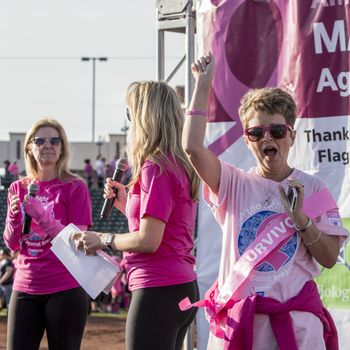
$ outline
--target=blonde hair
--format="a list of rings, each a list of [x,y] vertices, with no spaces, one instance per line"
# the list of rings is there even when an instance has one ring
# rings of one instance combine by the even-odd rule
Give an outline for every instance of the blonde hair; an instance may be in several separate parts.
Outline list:
[[[253,118],[256,112],[263,112],[271,115],[276,114],[281,114],[285,119],[287,123],[294,127],[296,116],[296,105],[291,95],[287,92],[279,88],[271,87],[267,87],[259,89],[253,89],[248,91],[241,100],[239,110],[239,115],[244,128],[246,128],[250,119]]]
[[[130,186],[136,182],[138,178],[142,164],[148,159],[152,161],[158,165],[162,172],[164,164],[172,164],[169,160],[169,156],[173,158],[177,164],[181,164],[184,168],[191,182],[191,197],[196,200],[198,196],[198,191],[199,179],[189,161],[182,147],[181,138],[184,121],[184,117],[178,97],[175,91],[164,82],[152,81],[143,81],[130,84],[126,93],[126,102],[129,107],[131,118],[131,125],[128,140],[127,149],[128,157],[132,170],[132,177],[128,185]]]
[[[27,133],[24,142],[24,157],[27,176],[32,179],[37,179],[39,174],[38,173],[38,166],[37,162],[32,153],[29,146],[38,130],[41,128],[49,127],[55,129],[58,133],[62,140],[61,145],[61,153],[56,165],[57,172],[57,176],[60,180],[64,181],[68,181],[73,179],[80,178],[78,176],[70,172],[69,169],[70,155],[69,146],[66,134],[62,126],[53,118],[48,117],[40,120],[33,124]]]

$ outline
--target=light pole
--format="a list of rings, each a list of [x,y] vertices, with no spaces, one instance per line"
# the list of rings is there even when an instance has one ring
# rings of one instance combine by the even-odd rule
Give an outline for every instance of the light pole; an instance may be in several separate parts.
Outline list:
[[[126,157],[126,151],[125,147],[126,149],[127,133],[129,129],[129,125],[128,127],[126,120],[124,120],[124,125],[121,129],[121,130],[124,134],[124,143],[123,147],[124,151],[124,155],[122,156]]]
[[[101,136],[99,136],[98,141],[97,140],[96,144],[98,148],[98,155],[101,155],[101,148],[103,144],[103,141]]]
[[[95,140],[95,84],[96,60],[101,61],[108,61],[108,58],[106,57],[82,57],[81,60],[84,61],[88,61],[92,60],[93,65],[92,74],[92,142],[96,141]]]

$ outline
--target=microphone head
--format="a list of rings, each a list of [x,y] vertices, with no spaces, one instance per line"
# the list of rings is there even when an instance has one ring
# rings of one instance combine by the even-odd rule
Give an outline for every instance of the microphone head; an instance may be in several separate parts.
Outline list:
[[[123,172],[125,172],[128,168],[129,167],[128,162],[126,159],[120,158],[122,159],[118,159],[115,164],[115,169],[117,169]]]
[[[37,184],[33,183],[32,183],[30,184],[29,184],[28,188],[28,192],[29,194],[33,194],[36,195],[38,191],[39,188]]]

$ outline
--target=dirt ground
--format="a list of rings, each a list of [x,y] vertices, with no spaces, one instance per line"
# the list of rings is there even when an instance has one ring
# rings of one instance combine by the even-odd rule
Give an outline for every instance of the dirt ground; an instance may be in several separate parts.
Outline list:
[[[81,350],[124,350],[124,345],[125,339],[124,335],[125,327],[125,318],[105,317],[90,316],[86,324],[84,336],[82,342]],[[6,350],[6,317],[2,316],[0,318],[0,350]],[[46,339],[44,338],[39,349],[44,350],[48,350]]]

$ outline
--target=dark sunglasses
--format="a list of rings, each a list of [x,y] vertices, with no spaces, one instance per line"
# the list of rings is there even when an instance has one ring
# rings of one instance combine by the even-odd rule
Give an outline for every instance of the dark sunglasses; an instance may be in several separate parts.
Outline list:
[[[126,115],[128,120],[131,121],[131,117],[130,112],[128,108],[126,108]]]
[[[47,138],[35,137],[32,142],[36,145],[38,146],[42,146],[43,145],[48,141],[52,144],[50,145],[56,146],[60,145],[62,141],[62,138],[60,137],[53,137]]]
[[[271,124],[267,126],[257,126],[248,128],[244,130],[244,134],[247,136],[250,141],[255,142],[256,142],[264,138],[266,131],[268,131],[271,136],[272,137],[276,139],[282,139],[286,137],[288,130],[292,131],[294,129],[288,124]]]

